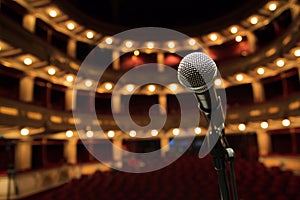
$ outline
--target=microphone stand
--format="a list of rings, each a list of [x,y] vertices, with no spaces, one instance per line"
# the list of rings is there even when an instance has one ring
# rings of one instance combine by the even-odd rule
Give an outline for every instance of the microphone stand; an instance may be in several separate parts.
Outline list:
[[[224,129],[222,129],[220,136],[220,137],[210,153],[213,159],[214,167],[217,173],[220,191],[222,200],[230,200],[231,198],[230,192],[228,184],[228,179],[226,171],[226,162],[228,162],[230,166],[230,174],[231,186],[233,198],[233,200],[238,200],[238,196],[237,191],[235,178],[233,162],[234,158],[234,152],[232,148],[230,148],[224,134]],[[212,131],[212,134],[219,134],[219,131],[215,129],[215,130]]]
[[[238,197],[233,163],[234,159],[234,152],[232,148],[230,148],[225,136],[224,119],[222,107],[220,97],[218,97],[215,105],[216,105],[214,112],[212,112],[206,109],[199,103],[199,108],[205,115],[206,119],[211,125],[211,133],[206,137],[219,137],[216,143],[210,152],[213,159],[214,167],[217,173],[221,198],[221,200],[230,200],[231,198],[228,182],[228,179],[226,171],[226,165],[228,161],[230,168],[230,172],[231,188],[232,192],[233,200],[238,200]]]

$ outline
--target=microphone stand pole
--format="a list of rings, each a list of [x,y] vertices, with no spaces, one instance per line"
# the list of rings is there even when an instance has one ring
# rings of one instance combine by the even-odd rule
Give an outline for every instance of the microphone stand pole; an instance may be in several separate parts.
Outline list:
[[[220,134],[219,138],[217,142],[213,148],[210,153],[213,159],[214,165],[214,167],[217,173],[219,184],[220,189],[221,197],[222,200],[230,200],[231,198],[230,192],[228,184],[228,179],[226,171],[226,164],[227,160],[230,165],[230,174],[231,186],[233,198],[234,200],[238,200],[237,190],[236,185],[234,170],[233,162],[234,158],[234,154],[233,150],[229,147],[228,143],[224,135],[224,129],[222,129],[221,134],[220,133],[219,130],[213,130],[212,134]]]
[[[207,137],[213,136],[211,137],[219,137],[216,143],[212,149],[210,153],[213,159],[214,167],[217,173],[219,185],[221,196],[221,200],[230,200],[231,196],[228,184],[228,178],[226,172],[226,166],[227,160],[230,165],[230,173],[231,185],[233,200],[238,200],[237,190],[236,185],[233,162],[234,158],[234,152],[232,148],[230,148],[225,136],[224,119],[222,107],[220,97],[216,104],[216,108],[213,113],[208,111],[199,104],[200,111],[203,111],[208,122],[211,123],[211,132]]]
[[[213,159],[214,167],[217,173],[218,178],[219,186],[221,197],[222,200],[230,200],[230,195],[229,190],[227,177],[226,172],[226,164],[225,166],[226,160],[226,151],[223,146],[220,137],[217,142],[213,148],[210,153]],[[217,134],[218,132],[217,130],[213,130],[212,133],[213,134]]]

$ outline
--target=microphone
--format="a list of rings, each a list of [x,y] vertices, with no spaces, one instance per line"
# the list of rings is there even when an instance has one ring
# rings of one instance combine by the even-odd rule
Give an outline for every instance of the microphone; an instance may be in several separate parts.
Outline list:
[[[187,55],[183,58],[179,64],[178,71],[177,70],[178,79],[181,85],[190,90],[193,91],[199,103],[198,107],[205,115],[207,119],[214,125],[219,128],[224,126],[224,116],[223,109],[221,103],[220,97],[217,96],[216,90],[214,86],[214,81],[216,77],[218,72],[217,67],[215,63],[207,54],[200,52],[194,52]]]

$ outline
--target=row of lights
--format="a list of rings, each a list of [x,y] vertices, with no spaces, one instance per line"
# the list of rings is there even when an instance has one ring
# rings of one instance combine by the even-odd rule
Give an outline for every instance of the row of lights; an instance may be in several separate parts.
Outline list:
[[[129,92],[133,92],[136,88],[137,87],[133,84],[127,84],[125,87],[126,91]],[[176,83],[172,83],[167,86],[167,89],[168,87],[171,91],[175,92],[178,88],[178,85]],[[107,83],[104,83],[104,88],[108,91],[109,91],[114,87],[113,83],[109,82],[105,82]],[[157,88],[155,85],[151,84],[150,83],[147,87],[147,90],[150,92],[155,92]],[[85,81],[84,84],[87,87],[92,87],[94,83],[93,82],[93,81],[89,79]]]
[[[124,45],[125,47],[130,49],[130,48],[134,47],[134,42],[130,40],[126,40],[128,41],[124,41]],[[107,45],[112,45],[114,41],[113,37],[108,37],[104,40]],[[176,45],[175,41],[171,41],[167,42],[167,44],[168,48],[173,49],[177,46]],[[155,47],[155,43],[151,41],[150,41],[146,43],[146,47],[149,49],[153,49]],[[196,40],[191,38],[191,39],[188,40],[188,44],[191,46],[194,46],[196,44]]]
[[[253,25],[256,25],[259,21],[259,17],[255,15],[250,17],[249,17],[248,21]],[[210,33],[208,36],[209,39],[214,42],[215,40],[216,42],[219,38],[220,37],[218,33]],[[238,26],[234,25],[229,28],[229,32],[232,34],[236,34],[240,31],[239,30]],[[275,3],[270,3],[268,6],[268,10],[273,12],[274,11],[277,9],[277,3],[273,2]],[[242,35],[238,35],[234,37],[236,42],[241,42],[243,39]]]
[[[67,130],[65,134],[66,136],[66,137],[70,138],[74,136],[74,132],[71,130]],[[180,134],[180,130],[179,128],[175,128],[172,130],[172,134],[175,136],[179,135]],[[152,129],[150,132],[151,136],[155,137],[156,136],[159,134],[159,131],[155,129]],[[90,130],[88,130],[87,132],[86,130],[86,135],[88,138],[92,138],[94,136],[94,132]],[[110,138],[113,138],[115,135],[115,131],[111,130],[107,132],[107,136]],[[136,137],[137,133],[135,130],[131,130],[130,132],[129,130],[129,136],[132,137]],[[200,127],[196,127],[194,130],[195,134],[198,135],[201,133],[201,129]]]
[[[61,12],[56,8],[52,8],[48,9],[48,14],[51,18],[55,18],[58,17]],[[276,10],[278,5],[277,2],[271,2],[267,4],[267,9],[272,12]],[[259,17],[260,16],[254,15],[250,17],[249,16],[248,21],[253,25],[257,24],[259,21]],[[76,27],[76,23],[72,21],[68,21],[66,24],[66,28],[71,31],[73,31]],[[88,39],[93,39],[94,37],[94,31],[88,30],[85,34]],[[218,34],[214,33],[209,34],[210,41],[216,41],[218,38]],[[237,26],[233,26],[231,27],[230,28],[230,32],[235,35],[239,31]],[[113,38],[111,37],[107,37],[105,41],[109,45],[113,43]],[[127,48],[131,48],[133,45],[132,41],[128,41],[124,43]],[[168,47],[172,49],[173,48],[175,47],[175,43],[172,41],[168,42]],[[151,49],[155,47],[153,42],[149,42],[147,46]],[[242,40],[242,36],[239,35],[235,38],[238,43]],[[189,44],[193,46],[196,43],[195,40],[191,40],[190,39]]]
[[[26,136],[29,135],[30,132],[28,128],[23,128],[19,131],[22,136]],[[286,118],[282,120],[282,126],[287,127],[289,127],[291,123],[289,119],[287,118]],[[266,129],[269,127],[269,123],[267,121],[263,121],[259,124],[262,129]],[[245,131],[247,127],[245,123],[240,123],[238,126],[238,130],[243,131]],[[74,136],[74,132],[71,130],[67,130],[65,134],[66,136],[66,137],[70,138]],[[178,136],[180,134],[180,130],[179,128],[175,128],[171,131],[174,136]],[[87,132],[86,130],[86,135],[88,138],[92,138],[94,136],[94,132],[90,130],[88,130]],[[112,139],[115,135],[115,131],[111,130],[107,132],[107,136]],[[151,136],[155,137],[156,136],[158,135],[159,131],[155,129],[154,129],[150,131]],[[194,133],[197,135],[201,134],[202,130],[199,126],[194,129]],[[137,133],[135,130],[131,130],[130,132],[129,130],[129,136],[132,137],[136,137]]]
[[[282,126],[287,127],[289,127],[291,123],[289,119],[285,118],[286,119],[283,119],[281,123],[282,123]],[[260,123],[260,127],[263,129],[267,129],[269,127],[269,123],[266,121],[264,121]],[[238,129],[241,131],[245,131],[246,129],[246,124],[242,123],[238,125]]]
[[[281,68],[285,66],[286,62],[287,61],[283,58],[279,58],[275,60],[275,65],[279,68]],[[256,69],[256,73],[259,75],[263,75],[265,72],[265,68],[263,67],[259,67]],[[240,82],[244,80],[244,78],[243,74],[240,73],[235,75],[235,79]],[[300,48],[297,49],[293,51],[295,52],[293,53],[295,57],[300,57]]]
[[[51,18],[55,18],[59,16],[60,11],[57,10],[59,9],[52,8],[48,10],[48,14]],[[95,32],[91,30],[87,30],[85,33],[86,38],[89,39],[93,39],[95,34]],[[75,30],[76,26],[77,25],[73,22],[70,22],[66,23],[66,25],[67,29],[71,31]]]

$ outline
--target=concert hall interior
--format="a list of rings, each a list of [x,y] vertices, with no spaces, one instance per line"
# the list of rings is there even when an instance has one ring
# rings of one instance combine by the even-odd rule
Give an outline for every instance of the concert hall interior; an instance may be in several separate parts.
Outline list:
[[[199,152],[205,143],[210,127],[203,112],[189,104],[185,105],[188,111],[182,111],[181,99],[187,98],[192,92],[183,87],[177,80],[165,83],[169,70],[176,72],[183,57],[193,52],[202,52],[210,56],[218,66],[218,76],[211,82],[218,94],[223,91],[226,95],[222,102],[225,119],[222,135],[234,152],[233,156],[225,155],[224,163],[227,176],[230,196],[234,199],[232,180],[235,184],[239,200],[300,200],[300,5],[298,0],[198,1],[186,0],[182,2],[158,0],[146,1],[132,1],[113,0],[107,1],[83,0],[0,0],[0,199],[48,200],[81,199],[94,200],[98,199],[143,200],[194,199],[217,200],[222,198],[221,184],[211,153],[200,159]],[[136,77],[122,85],[122,78],[130,71],[143,69]],[[144,129],[149,123],[165,119],[163,126]],[[129,34],[131,30],[141,30],[142,36]],[[174,37],[161,31],[179,34],[185,37]],[[195,121],[190,113],[196,113],[201,117]],[[151,63],[158,67],[153,70],[149,67]],[[157,34],[163,39],[153,40]],[[94,77],[103,70],[102,77]],[[157,30],[148,35],[147,30]],[[146,81],[151,76],[154,82]],[[101,66],[108,60],[108,66]],[[230,172],[234,172],[235,177],[230,176]],[[234,170],[228,164],[233,163]],[[135,126],[130,126],[131,119]]]

